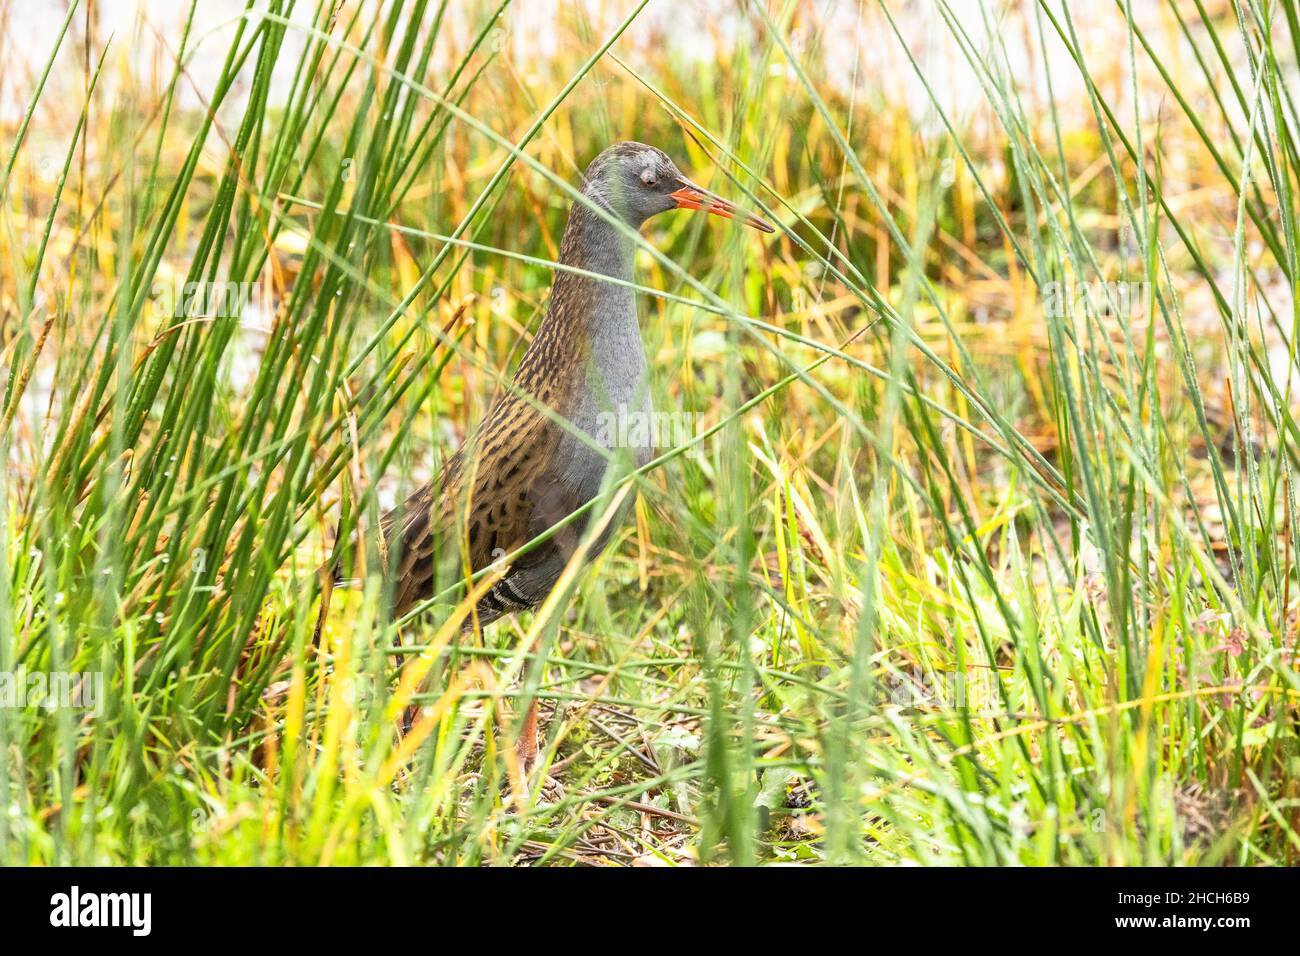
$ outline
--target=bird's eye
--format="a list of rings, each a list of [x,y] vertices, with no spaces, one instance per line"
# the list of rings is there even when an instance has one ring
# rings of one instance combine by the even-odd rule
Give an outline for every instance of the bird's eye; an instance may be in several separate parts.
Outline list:
[[[646,187],[652,188],[656,186],[658,181],[654,171],[650,169],[645,169],[641,175],[641,180]]]

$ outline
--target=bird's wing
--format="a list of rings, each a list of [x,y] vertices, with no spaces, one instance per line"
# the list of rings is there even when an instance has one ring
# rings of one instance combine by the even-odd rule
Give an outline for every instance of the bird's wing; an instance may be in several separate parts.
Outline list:
[[[559,426],[532,402],[518,395],[505,393],[498,397],[472,439],[449,461],[441,477],[410,496],[406,503],[384,517],[382,527],[395,580],[395,610],[399,615],[432,594],[436,574],[447,572],[449,558],[454,558],[453,573],[462,574],[466,557],[473,573],[530,540],[529,526],[535,505],[533,492],[542,479],[559,435]]]

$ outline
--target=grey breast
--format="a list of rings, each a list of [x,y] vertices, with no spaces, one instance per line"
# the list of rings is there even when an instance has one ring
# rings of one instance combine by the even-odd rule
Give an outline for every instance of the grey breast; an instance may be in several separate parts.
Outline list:
[[[584,383],[567,413],[553,461],[532,493],[534,507],[529,526],[529,538],[536,537],[600,494],[609,469],[615,469],[611,478],[647,463],[654,452],[648,427],[630,428],[640,415],[648,423],[652,415],[645,358],[630,290],[621,290],[627,298],[603,313],[606,319],[595,332]],[[504,605],[504,611],[535,607],[545,599],[579,545],[589,515],[585,515],[558,530],[551,539],[519,561],[490,597]],[[587,558],[596,556],[627,514],[629,496],[588,551]]]

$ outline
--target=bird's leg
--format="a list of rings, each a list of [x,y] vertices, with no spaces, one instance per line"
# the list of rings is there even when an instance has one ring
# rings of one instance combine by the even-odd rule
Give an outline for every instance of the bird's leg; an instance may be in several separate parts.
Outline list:
[[[530,785],[529,778],[537,763],[540,755],[539,735],[539,702],[534,698],[524,715],[515,747],[519,777],[512,782],[509,800],[522,812],[530,801],[530,793],[536,793],[543,803],[556,803],[564,796],[564,787],[558,779],[548,774]]]
[[[516,752],[519,760],[521,772],[525,777],[530,773],[537,761],[539,749],[538,734],[538,701],[534,697],[523,719],[516,746]]]
[[[421,705],[417,703],[410,703],[403,710],[400,716],[398,730],[399,738],[404,737],[410,732],[421,711]],[[397,654],[394,658],[395,673],[400,684],[402,669],[406,660],[403,656]],[[397,642],[400,646],[405,644],[404,636],[399,629],[397,636]]]

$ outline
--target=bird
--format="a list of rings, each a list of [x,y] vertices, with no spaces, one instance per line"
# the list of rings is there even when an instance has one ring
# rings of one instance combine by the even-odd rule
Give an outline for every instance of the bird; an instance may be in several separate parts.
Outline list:
[[[559,251],[559,263],[545,315],[508,386],[497,392],[480,424],[433,479],[380,519],[395,618],[447,587],[481,571],[552,528],[599,494],[610,466],[644,466],[653,455],[651,429],[633,430],[648,440],[632,448],[615,447],[632,432],[612,434],[600,415],[651,415],[647,365],[632,285],[637,232],[649,219],[674,209],[695,210],[737,221],[769,234],[776,231],[771,223],[690,181],[662,149],[632,141],[610,144],[590,162],[580,180],[581,199],[573,203]],[[517,612],[536,608],[550,595],[587,523],[583,514],[549,539],[513,560],[473,608],[480,627]],[[522,769],[528,773],[538,757],[536,699],[521,722],[516,747]],[[621,515],[616,515],[583,555],[589,560],[603,548]],[[408,731],[413,713],[403,720]]]

